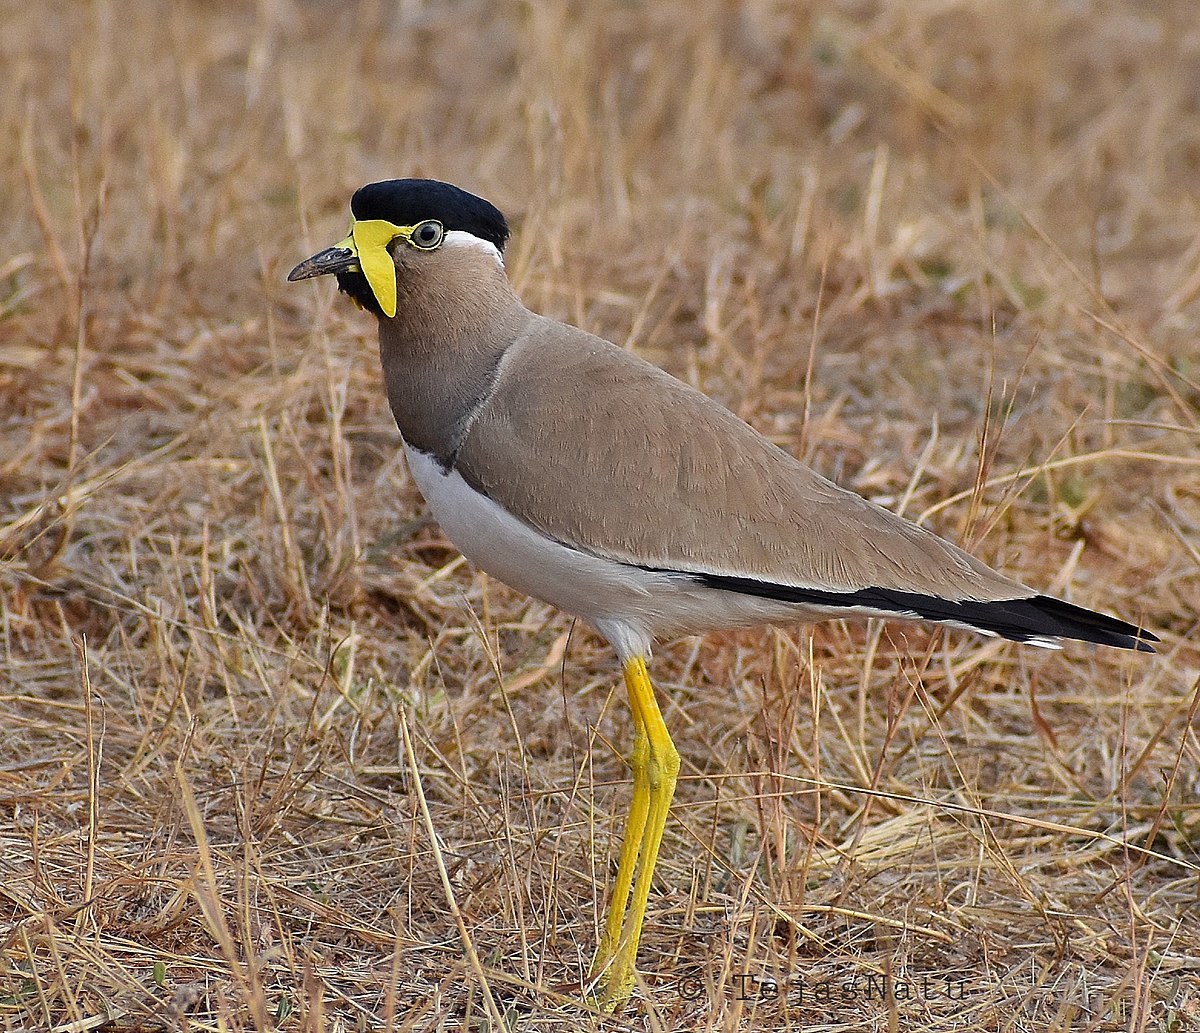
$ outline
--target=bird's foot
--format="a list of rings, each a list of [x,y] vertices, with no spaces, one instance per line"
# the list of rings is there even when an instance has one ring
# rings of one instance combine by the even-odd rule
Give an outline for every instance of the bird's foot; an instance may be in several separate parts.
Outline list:
[[[621,952],[614,957],[611,953],[606,955],[602,945],[591,967],[589,979],[590,990],[589,997],[601,1011],[610,1014],[618,1013],[629,1000],[636,984],[636,970],[631,959],[625,958]]]

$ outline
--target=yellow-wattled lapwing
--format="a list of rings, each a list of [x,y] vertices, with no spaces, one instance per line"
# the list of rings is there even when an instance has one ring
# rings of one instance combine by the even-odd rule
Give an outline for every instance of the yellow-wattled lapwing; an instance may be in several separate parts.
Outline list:
[[[604,339],[527,310],[504,274],[503,252],[509,232],[504,215],[487,201],[441,181],[402,179],[365,185],[353,195],[350,236],[295,267],[288,280],[334,273],[340,289],[378,318],[380,352],[387,391],[413,476],[443,530],[465,556],[494,577],[586,621],[611,643],[622,661],[635,730],[631,756],[633,795],[606,922],[592,969],[602,1000],[612,1007],[628,998],[634,985],[636,956],[650,885],[680,763],[646,671],[652,640],[716,629],[856,616],[933,621],[1046,647],[1066,638],[1149,652],[1156,637],[1131,624],[1038,593],[984,565],[952,544],[824,479],[705,395]]]

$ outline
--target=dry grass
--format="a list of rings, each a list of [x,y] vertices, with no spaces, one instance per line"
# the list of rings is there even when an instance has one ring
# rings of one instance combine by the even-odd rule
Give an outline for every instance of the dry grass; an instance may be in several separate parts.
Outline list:
[[[1200,742],[1197,737],[1200,595],[1200,44],[1191,1],[1129,2],[568,3],[65,0],[4,6],[0,305],[0,1028],[12,1031],[492,1029],[484,983],[510,1030],[1200,1030]],[[690,380],[846,485],[927,522],[1028,583],[1145,623],[1164,637],[1154,658],[1073,645],[1056,654],[907,626],[827,625],[664,644],[653,667],[685,765],[643,949],[644,1004],[614,1020],[576,1004],[627,804],[629,724],[610,651],[583,628],[469,569],[423,514],[383,399],[370,322],[323,285],[284,287],[285,270],[344,231],[352,188],[393,174],[443,177],[494,198],[516,222],[509,269],[530,305],[611,337]],[[440,862],[479,960],[469,964],[438,873]]]

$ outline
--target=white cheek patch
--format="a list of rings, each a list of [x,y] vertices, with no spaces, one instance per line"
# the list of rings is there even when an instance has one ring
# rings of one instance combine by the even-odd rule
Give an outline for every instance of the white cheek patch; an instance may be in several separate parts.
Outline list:
[[[481,250],[491,255],[503,269],[503,260],[501,252],[490,242],[465,231],[457,230],[450,230],[445,233],[443,247],[473,248]]]

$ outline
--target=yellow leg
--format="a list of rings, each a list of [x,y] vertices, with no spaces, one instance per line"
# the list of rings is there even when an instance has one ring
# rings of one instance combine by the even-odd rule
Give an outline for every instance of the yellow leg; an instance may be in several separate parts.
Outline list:
[[[610,900],[604,932],[591,969],[592,978],[600,976],[615,957],[620,943],[620,934],[638,859],[650,801],[648,766],[648,745],[645,727],[639,715],[634,712],[635,734],[633,750],[630,758],[633,780],[632,801],[626,824],[617,873]]]
[[[635,722],[635,742],[633,758],[634,793],[605,931],[593,970],[594,974],[607,966],[601,977],[601,1003],[614,1009],[630,997],[636,980],[636,955],[655,866],[677,778],[680,762],[656,701],[644,658],[636,657],[625,662],[624,675]],[[622,921],[630,893],[632,872],[637,861],[637,879],[632,884],[632,900]]]

